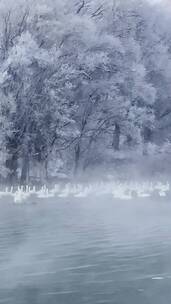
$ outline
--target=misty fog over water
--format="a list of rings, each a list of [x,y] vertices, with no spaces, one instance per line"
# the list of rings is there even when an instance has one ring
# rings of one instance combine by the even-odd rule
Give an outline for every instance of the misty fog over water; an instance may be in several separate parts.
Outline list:
[[[103,199],[99,197],[98,199],[83,198],[49,199],[34,205],[17,205],[0,202],[0,303],[17,304],[40,304],[53,303],[67,304],[94,303],[145,304],[150,303],[161,304],[168,304],[171,297],[171,212],[170,201],[149,199],[125,201],[112,200],[109,198]]]

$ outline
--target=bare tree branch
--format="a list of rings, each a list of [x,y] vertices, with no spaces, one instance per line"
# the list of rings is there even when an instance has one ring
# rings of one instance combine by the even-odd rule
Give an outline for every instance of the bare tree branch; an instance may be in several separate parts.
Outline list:
[[[85,6],[85,1],[83,0],[79,8],[77,9],[76,14],[79,14],[81,11]]]
[[[101,15],[102,15],[104,8],[103,10],[103,5],[100,5],[97,9],[91,16],[92,18],[97,17]]]

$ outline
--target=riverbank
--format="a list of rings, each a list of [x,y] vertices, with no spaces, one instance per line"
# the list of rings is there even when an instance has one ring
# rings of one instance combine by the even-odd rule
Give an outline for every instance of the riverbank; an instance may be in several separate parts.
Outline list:
[[[9,201],[17,204],[24,203],[35,203],[41,200],[46,199],[59,198],[64,199],[73,197],[73,198],[100,197],[109,197],[113,199],[130,200],[134,198],[147,198],[151,197],[160,198],[167,198],[171,197],[170,183],[157,181],[153,182],[149,181],[143,182],[125,182],[115,181],[111,180],[106,182],[78,183],[75,183],[57,184],[52,187],[48,187],[45,185],[40,188],[26,186],[11,187],[1,188],[0,195],[0,201],[3,201],[5,199]]]

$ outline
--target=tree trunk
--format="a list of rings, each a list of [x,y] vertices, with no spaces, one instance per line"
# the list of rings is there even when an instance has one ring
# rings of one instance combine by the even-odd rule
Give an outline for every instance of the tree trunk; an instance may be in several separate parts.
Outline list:
[[[27,153],[23,158],[22,168],[21,173],[20,183],[23,185],[26,185],[29,181],[29,157]]]
[[[115,151],[119,151],[120,147],[120,127],[116,122],[115,127],[115,129],[113,135],[113,141],[112,145]]]
[[[126,139],[126,143],[129,148],[131,148],[133,141],[131,135],[127,135]]]
[[[6,146],[7,152],[9,155],[8,159],[6,161],[6,168],[7,168],[9,172],[7,178],[7,183],[10,183],[8,184],[13,185],[17,183],[18,181],[17,171],[18,167],[18,143],[16,139],[14,138],[8,138],[6,139],[7,143]]]
[[[48,180],[48,159],[46,159],[45,162],[45,178],[47,182]]]
[[[148,142],[149,144],[152,138],[152,133],[151,129],[150,129],[147,127],[146,126],[143,130],[143,155],[147,155],[148,153]]]
[[[144,141],[145,143],[149,143],[151,140],[152,136],[152,132],[150,128],[146,127],[145,127],[143,131],[143,135]]]
[[[18,158],[16,154],[13,154],[6,162],[6,167],[9,171],[7,178],[7,182],[11,185],[13,185],[17,183],[17,178],[18,180],[17,174],[18,162]]]
[[[75,148],[75,161],[74,174],[77,174],[79,166],[80,160],[80,144],[78,143]]]

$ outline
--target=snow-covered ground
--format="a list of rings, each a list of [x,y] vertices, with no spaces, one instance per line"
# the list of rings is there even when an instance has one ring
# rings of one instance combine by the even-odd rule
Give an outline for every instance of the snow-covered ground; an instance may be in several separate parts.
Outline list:
[[[142,183],[128,182],[124,182],[122,183],[114,181],[108,182],[102,182],[87,184],[78,184],[68,183],[64,185],[55,185],[53,189],[49,189],[44,185],[38,192],[35,187],[31,187],[27,186],[26,188],[20,187],[16,190],[12,187],[0,192],[0,200],[2,200],[6,197],[10,197],[14,203],[22,203],[29,202],[34,203],[36,199],[41,199],[57,197],[61,198],[74,197],[76,198],[97,197],[109,195],[115,199],[129,200],[133,198],[137,198],[154,197],[166,197],[170,195],[170,185],[168,182],[164,183],[160,182],[146,182]]]

